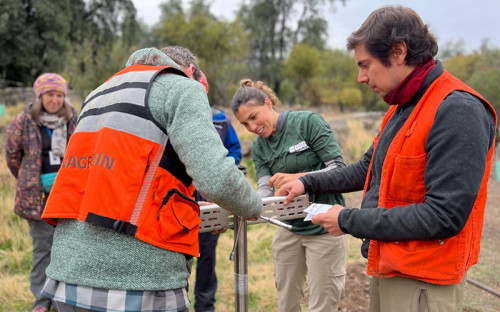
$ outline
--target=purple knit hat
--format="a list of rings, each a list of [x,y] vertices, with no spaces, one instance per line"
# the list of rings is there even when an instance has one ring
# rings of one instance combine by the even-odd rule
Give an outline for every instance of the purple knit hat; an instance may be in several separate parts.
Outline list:
[[[62,92],[66,97],[67,90],[67,86],[68,86],[67,82],[64,78],[57,74],[53,73],[46,73],[39,76],[34,83],[33,87],[37,98],[41,97],[45,93],[52,91],[57,91]]]

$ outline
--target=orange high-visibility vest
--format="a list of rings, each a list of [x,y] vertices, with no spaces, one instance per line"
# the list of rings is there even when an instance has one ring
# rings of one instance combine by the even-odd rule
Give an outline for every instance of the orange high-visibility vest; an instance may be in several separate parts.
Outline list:
[[[416,279],[435,284],[455,284],[461,282],[465,273],[470,266],[477,263],[480,249],[480,243],[487,192],[487,184],[493,155],[494,141],[488,152],[485,170],[479,192],[468,220],[461,232],[453,237],[438,240],[386,241],[370,240],[367,273],[372,276],[385,277],[399,276]],[[405,123],[393,139],[388,149],[381,172],[381,179],[378,205],[383,208],[387,208],[425,202],[425,192],[424,175],[427,159],[425,144],[428,133],[433,124],[436,112],[440,105],[447,95],[456,90],[466,91],[480,98],[497,121],[495,110],[482,96],[450,74],[446,71],[433,82],[414,109]],[[385,115],[380,132],[373,142],[373,148],[375,151],[381,133],[397,107],[393,105]],[[364,188],[365,194],[370,184],[371,169],[370,163]]]
[[[148,106],[148,97],[152,82],[159,73],[172,72],[184,75],[182,72],[167,66],[132,65],[117,73],[90,94],[84,103],[76,130],[70,140],[60,169],[41,219],[56,225],[58,218],[72,218],[108,228],[127,234],[158,247],[198,257],[199,206],[191,196],[194,192],[192,180],[187,174],[184,166],[170,144],[166,130],[154,120]]]

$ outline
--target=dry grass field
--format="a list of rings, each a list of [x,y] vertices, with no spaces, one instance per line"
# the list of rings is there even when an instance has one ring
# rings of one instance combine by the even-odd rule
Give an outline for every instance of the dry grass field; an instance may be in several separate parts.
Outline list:
[[[32,296],[29,289],[29,271],[31,263],[31,242],[26,221],[19,218],[13,212],[15,189],[15,181],[5,164],[5,130],[15,114],[21,110],[22,106],[7,108],[7,116],[0,118],[0,285],[0,312],[19,312],[30,311]],[[248,272],[249,312],[277,311],[271,250],[271,243],[276,227],[268,224],[261,224],[248,227]],[[482,249],[479,263],[469,271],[468,277],[500,291],[500,242],[500,182],[496,181],[492,168],[482,243]],[[349,270],[346,283],[346,297],[341,304],[341,310],[347,312],[368,311],[368,284],[369,278],[364,272],[364,259],[360,257],[359,249],[360,243],[358,239],[350,237],[348,259]],[[228,260],[233,244],[233,231],[228,231],[220,237],[217,253],[217,272],[219,280],[219,286],[217,294],[216,311],[221,312],[234,311],[234,263]],[[348,162],[355,161],[369,144],[372,134],[365,131],[360,121],[347,119],[347,124],[349,136],[348,143],[342,146]],[[473,312],[481,312],[500,311],[500,299],[468,283],[464,300],[464,311]],[[347,205],[351,207],[359,207],[362,194],[358,193],[346,194]],[[236,130],[242,139],[251,140],[255,137],[235,123]],[[326,120],[333,120],[337,116],[334,112],[320,111]],[[252,161],[247,159],[244,163],[249,167],[248,178],[253,182],[254,173],[251,169]],[[190,278],[190,297],[193,298],[194,274]],[[306,301],[303,300],[303,310],[307,311]]]

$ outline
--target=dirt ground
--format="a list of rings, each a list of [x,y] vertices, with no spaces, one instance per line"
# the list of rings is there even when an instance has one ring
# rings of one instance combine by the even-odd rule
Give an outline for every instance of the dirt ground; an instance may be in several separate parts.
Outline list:
[[[488,196],[483,229],[482,247],[480,259],[478,265],[472,267],[468,275],[469,279],[477,279],[474,275],[473,270],[480,270],[479,266],[489,266],[491,252],[499,255],[497,250],[489,250],[485,247],[492,245],[488,242],[496,242],[500,241],[500,231],[498,227],[498,220],[500,220],[500,182],[496,181],[495,172],[495,168],[493,165],[488,190]],[[371,277],[366,274],[366,262],[362,263],[352,263],[347,265],[346,286],[346,297],[339,303],[339,310],[343,312],[364,312],[369,311],[369,295],[370,281]],[[467,282],[465,294],[465,301],[467,301],[467,297],[476,296],[482,296],[494,301],[497,299],[500,307],[500,298],[492,298],[495,297]],[[493,279],[486,281],[479,281],[496,290],[500,292],[500,280]],[[464,305],[464,312],[491,311],[489,307],[468,308]],[[350,201],[352,207],[355,207],[358,196],[351,196],[347,195],[345,200]]]
[[[371,277],[366,272],[366,261],[362,262],[358,262],[348,263],[347,268],[346,281],[345,290],[346,288],[345,297],[339,304],[339,311],[344,312],[365,312],[369,311],[369,293]],[[347,207],[361,207],[362,192],[352,193],[344,194]],[[356,252],[360,253],[359,248]]]
[[[345,284],[346,296],[339,304],[339,310],[343,312],[362,312],[369,311],[369,297],[370,281],[371,277],[366,274],[366,263],[353,263],[347,265],[346,286]]]

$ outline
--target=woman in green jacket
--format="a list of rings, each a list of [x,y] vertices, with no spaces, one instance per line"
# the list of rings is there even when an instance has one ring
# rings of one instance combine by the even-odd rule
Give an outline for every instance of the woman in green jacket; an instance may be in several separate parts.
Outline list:
[[[330,170],[345,166],[340,149],[329,126],[319,114],[305,111],[287,111],[279,113],[273,108],[281,103],[271,89],[260,81],[243,80],[232,101],[232,109],[237,119],[250,131],[259,135],[252,145],[252,157],[255,164],[259,194],[263,197],[274,196],[274,190],[287,182],[312,172]],[[292,226],[291,232],[281,227],[277,231],[272,244],[274,259],[279,311],[293,312],[301,310],[300,305],[306,275],[309,287],[309,312],[336,311],[339,300],[343,297],[345,283],[347,242],[345,238],[331,236],[321,227],[303,219],[296,219],[289,222]],[[344,204],[343,194],[310,195],[310,202],[328,204]]]

